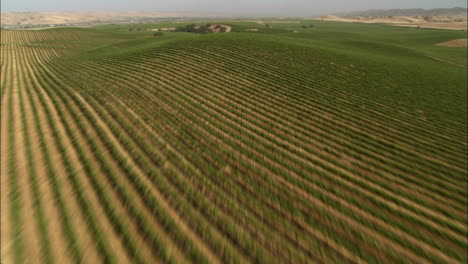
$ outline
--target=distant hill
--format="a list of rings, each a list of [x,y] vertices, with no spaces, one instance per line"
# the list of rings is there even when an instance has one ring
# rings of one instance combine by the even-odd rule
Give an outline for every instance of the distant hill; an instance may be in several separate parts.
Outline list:
[[[408,27],[425,28],[445,29],[454,30],[467,30],[467,8],[458,8],[432,9],[428,10],[424,9],[402,9],[380,10],[373,10],[341,13],[332,15],[322,16],[314,19],[332,21],[370,23],[380,23],[398,26]]]
[[[183,19],[190,18],[198,18],[208,16],[207,14],[192,13],[186,12],[135,12],[2,12],[0,21],[2,26],[6,28],[30,28],[48,26],[87,26],[105,23],[134,23],[151,22],[162,18],[167,19],[179,18]]]
[[[348,18],[357,16],[364,17],[373,17],[396,16],[463,16],[467,17],[467,8],[455,7],[457,8],[448,8],[428,9],[430,10],[416,8],[414,9],[402,9],[380,10],[372,10],[351,12],[335,14],[337,16]]]

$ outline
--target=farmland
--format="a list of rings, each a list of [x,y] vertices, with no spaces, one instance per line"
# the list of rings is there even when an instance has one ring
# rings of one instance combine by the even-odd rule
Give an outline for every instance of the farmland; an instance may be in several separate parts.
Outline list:
[[[429,30],[325,21],[298,21],[294,23],[273,23],[270,29],[256,22],[221,22],[232,27],[231,33],[209,34],[168,32],[156,37],[149,31],[129,31],[136,25],[114,25],[89,28],[67,28],[31,31],[1,30],[1,263],[467,263],[468,208],[467,78],[467,47],[443,47],[435,44],[468,37],[466,31]],[[143,29],[176,27],[171,23],[137,25]]]

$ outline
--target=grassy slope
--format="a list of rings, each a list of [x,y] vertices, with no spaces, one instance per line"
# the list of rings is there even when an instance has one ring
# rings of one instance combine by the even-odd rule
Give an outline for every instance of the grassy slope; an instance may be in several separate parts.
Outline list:
[[[465,123],[467,118],[466,103],[466,90],[464,86],[467,77],[465,68],[441,62],[418,53],[423,52],[466,65],[467,48],[440,47],[433,44],[457,38],[466,38],[466,32],[441,30],[424,30],[400,28],[387,26],[337,22],[304,21],[300,24],[273,24],[273,29],[268,29],[261,25],[247,22],[227,23],[233,26],[233,31],[239,31],[228,35],[203,35],[180,33],[166,33],[164,37],[141,39],[140,38],[152,35],[147,32],[128,32],[123,29],[136,27],[147,28],[175,26],[180,24],[123,25],[104,26],[87,30],[94,33],[101,32],[108,36],[105,40],[117,38],[125,41],[109,44],[104,44],[81,55],[86,56],[121,56],[126,53],[147,52],[164,45],[173,45],[187,40],[216,41],[226,39],[233,41],[246,41],[254,46],[256,41],[273,43],[286,48],[306,48],[313,57],[313,52],[320,52],[343,64],[357,64],[368,69],[368,85],[361,88],[363,95],[377,86],[382,96],[374,100],[394,100],[395,103],[413,110],[427,110],[431,108],[430,114],[434,114],[433,118],[437,118],[440,113],[456,116],[458,121]],[[248,28],[258,28],[262,30],[257,33],[242,32]],[[302,25],[315,25],[310,29],[303,29]],[[289,31],[300,31],[295,34]]]
[[[299,24],[275,24],[272,29],[263,28],[259,33],[243,32],[248,28],[262,28],[256,23],[229,23],[237,33],[204,35],[184,33],[166,33],[161,37],[152,37],[150,32],[130,32],[125,29],[136,25],[123,25],[84,29],[53,29],[75,35],[76,41],[65,40],[73,52],[49,65],[59,81],[46,83],[44,87],[52,92],[75,94],[69,89],[60,89],[62,84],[75,89],[99,112],[111,109],[116,120],[111,130],[121,133],[118,140],[134,154],[135,165],[129,168],[115,149],[111,154],[116,161],[114,170],[128,176],[133,168],[145,171],[161,170],[161,177],[152,178],[163,191],[169,192],[167,200],[187,198],[177,210],[194,231],[201,223],[227,236],[204,237],[205,231],[198,231],[206,246],[220,250],[216,243],[238,248],[224,256],[228,261],[231,255],[261,262],[270,260],[270,253],[284,261],[291,255],[298,261],[310,255],[300,255],[310,249],[314,257],[321,254],[330,261],[346,256],[346,250],[370,262],[426,259],[434,262],[446,260],[466,261],[463,249],[467,240],[460,239],[466,232],[456,224],[465,223],[466,188],[458,183],[466,183],[465,143],[467,116],[466,68],[435,60],[416,52],[421,51],[465,64],[466,49],[435,47],[434,43],[467,36],[465,32],[405,29],[374,25],[308,21]],[[332,239],[330,246],[344,255],[336,257],[331,249],[316,243],[317,230]],[[185,237],[174,232],[169,219],[164,237],[173,239],[175,245],[184,245]],[[186,258],[197,261],[198,253],[181,246]],[[90,137],[89,146],[93,140],[106,142],[108,133],[96,130],[100,138]],[[206,188],[207,196],[191,191],[192,186]],[[307,243],[301,250],[294,242],[298,237]],[[155,154],[162,155],[161,166],[154,166]],[[415,241],[401,236],[390,226],[410,235]],[[189,161],[195,169],[185,166],[178,155]],[[312,23],[315,28],[303,29],[300,25]],[[207,202],[216,209],[197,204],[201,201]],[[387,201],[395,202],[398,206],[389,208]],[[252,237],[250,227],[260,230]],[[234,199],[226,206],[222,199]],[[280,221],[290,214],[292,221]],[[153,132],[143,132],[146,124]],[[171,188],[162,187],[167,179]],[[133,124],[145,123],[137,130]],[[271,199],[277,207],[267,206]],[[132,108],[130,113],[120,103]],[[159,209],[156,219],[165,212]],[[348,202],[348,204],[337,203],[336,199]],[[276,241],[272,249],[268,241]],[[231,173],[233,177],[218,177]]]
[[[466,31],[435,30],[425,29],[401,28],[383,25],[322,21],[305,21],[297,20],[298,23],[271,23],[274,28],[267,28],[263,25],[252,22],[233,22],[211,21],[205,22],[193,21],[193,23],[201,24],[210,23],[222,23],[232,26],[233,32],[243,32],[247,29],[254,28],[261,30],[252,34],[264,33],[285,35],[295,37],[307,38],[311,41],[316,41],[323,45],[334,45],[340,48],[352,48],[342,41],[351,40],[360,40],[366,42],[375,42],[379,44],[386,44],[398,46],[428,53],[461,63],[466,65],[467,48],[462,48],[444,47],[433,45],[450,40],[467,37]],[[143,29],[165,27],[176,27],[184,24],[166,22],[168,23],[148,24],[131,24],[100,26],[93,29],[102,31],[126,33],[126,35],[148,35],[148,32],[128,31],[130,28],[134,29],[139,28]],[[311,25],[315,27],[307,29],[302,28],[302,25]],[[292,34],[291,31],[298,31],[300,34]]]

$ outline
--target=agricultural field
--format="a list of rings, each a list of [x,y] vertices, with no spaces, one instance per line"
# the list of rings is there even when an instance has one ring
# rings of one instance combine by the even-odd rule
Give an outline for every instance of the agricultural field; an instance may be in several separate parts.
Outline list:
[[[466,263],[468,242],[467,107],[467,48],[438,45],[452,40],[468,38],[466,31],[430,30],[337,22],[299,20],[285,23],[266,23],[233,21],[217,22],[233,27],[230,33],[208,34],[168,32],[156,37],[151,31],[130,29],[172,28],[182,24],[109,25],[90,28],[68,28],[28,31],[1,30],[1,263]]]

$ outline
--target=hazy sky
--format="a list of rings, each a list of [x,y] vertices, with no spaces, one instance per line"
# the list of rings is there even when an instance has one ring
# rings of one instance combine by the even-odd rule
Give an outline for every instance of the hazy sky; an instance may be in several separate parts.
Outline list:
[[[375,9],[404,8],[426,8],[463,7],[467,6],[466,0],[1,0],[2,12],[11,11],[126,11],[179,11],[198,12],[218,14],[255,15],[292,15],[303,16],[325,14],[335,12]]]

